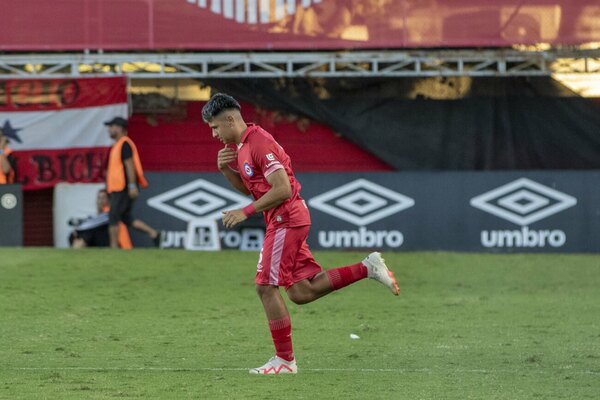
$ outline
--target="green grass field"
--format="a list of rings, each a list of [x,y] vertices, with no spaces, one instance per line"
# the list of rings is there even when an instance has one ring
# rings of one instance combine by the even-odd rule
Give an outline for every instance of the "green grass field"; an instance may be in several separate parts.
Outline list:
[[[495,255],[436,253],[387,253],[386,259],[400,280],[401,296],[397,298],[375,282],[365,280],[307,306],[290,305],[294,341],[300,372],[295,376],[250,376],[246,369],[263,364],[273,353],[267,323],[252,285],[257,253],[231,252],[212,253],[148,250],[117,252],[106,250],[67,251],[50,249],[1,249],[0,254],[0,399],[110,399],[114,398],[177,399],[596,399],[600,398],[600,257],[587,255]],[[363,253],[317,252],[315,256],[327,268],[361,260]],[[360,335],[360,340],[350,340],[350,333]]]

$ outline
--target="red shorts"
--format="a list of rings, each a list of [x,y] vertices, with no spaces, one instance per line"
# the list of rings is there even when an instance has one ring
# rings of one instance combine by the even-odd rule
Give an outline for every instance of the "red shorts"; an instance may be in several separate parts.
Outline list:
[[[268,228],[265,235],[264,242],[259,258],[255,282],[260,285],[266,285],[283,286],[287,289],[295,283],[304,279],[310,279],[323,270],[321,266],[315,261],[306,242],[310,226],[302,226],[300,227],[276,228]]]

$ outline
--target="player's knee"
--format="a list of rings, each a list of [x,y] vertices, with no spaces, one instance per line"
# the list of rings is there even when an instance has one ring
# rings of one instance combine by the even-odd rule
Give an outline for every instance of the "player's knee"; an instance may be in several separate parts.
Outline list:
[[[256,291],[258,296],[262,299],[269,296],[273,294],[276,289],[276,287],[267,285],[258,285],[257,283],[256,287]]]
[[[306,304],[310,302],[311,301],[310,297],[303,293],[296,291],[292,290],[288,290],[288,298],[294,303],[298,305]]]

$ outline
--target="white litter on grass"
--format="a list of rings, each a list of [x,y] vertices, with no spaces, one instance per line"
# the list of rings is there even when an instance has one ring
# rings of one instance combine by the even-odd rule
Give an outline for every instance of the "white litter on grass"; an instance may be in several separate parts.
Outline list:
[[[350,334],[350,339],[356,340],[354,339],[359,339],[361,338],[357,335],[353,333]]]

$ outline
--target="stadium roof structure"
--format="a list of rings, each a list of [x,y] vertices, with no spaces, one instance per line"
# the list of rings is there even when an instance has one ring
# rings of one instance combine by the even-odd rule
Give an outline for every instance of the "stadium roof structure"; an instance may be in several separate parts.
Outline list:
[[[101,52],[30,54],[0,54],[0,79],[29,78],[84,77],[124,75],[137,79],[152,78],[291,78],[314,77],[334,78],[339,77],[424,77],[447,76],[496,77],[525,76],[547,76],[558,73],[579,74],[600,73],[600,49],[552,49],[533,51],[509,49],[466,50],[420,50],[288,52],[177,53],[109,53]]]

